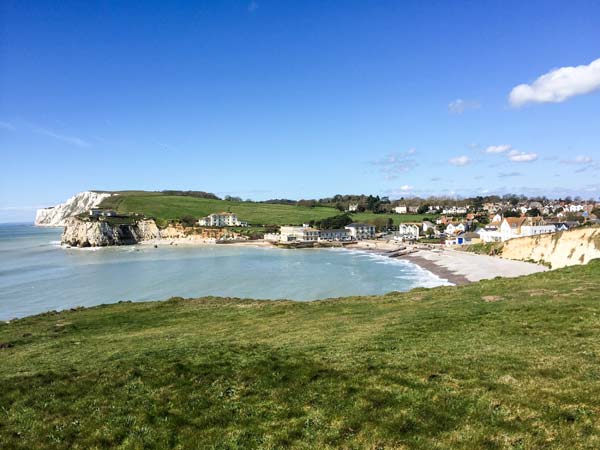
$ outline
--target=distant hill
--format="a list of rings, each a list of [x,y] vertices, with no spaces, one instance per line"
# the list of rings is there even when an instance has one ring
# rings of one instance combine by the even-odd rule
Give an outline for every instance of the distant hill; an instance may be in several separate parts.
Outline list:
[[[103,200],[99,207],[111,209],[123,214],[137,213],[156,218],[160,221],[177,220],[187,215],[199,218],[212,213],[227,211],[236,213],[241,220],[246,221],[253,225],[290,225],[306,223],[312,220],[318,221],[341,213],[335,208],[323,206],[308,207],[296,205],[241,201],[232,201],[198,197],[183,193],[178,194],[158,192],[130,191],[115,192],[112,196]],[[359,213],[351,215],[355,221],[378,221],[385,224],[389,217],[396,223],[415,221],[421,221],[424,216],[412,215]]]

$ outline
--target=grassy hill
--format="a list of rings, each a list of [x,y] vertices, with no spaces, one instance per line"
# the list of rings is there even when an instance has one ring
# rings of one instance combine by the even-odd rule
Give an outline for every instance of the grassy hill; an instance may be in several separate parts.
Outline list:
[[[291,205],[228,201],[173,195],[166,195],[159,192],[151,192],[136,191],[132,192],[122,192],[104,200],[101,207],[114,209],[123,214],[139,213],[165,221],[178,219],[186,215],[190,215],[199,218],[215,212],[230,211],[236,213],[240,219],[255,225],[271,225],[300,224],[314,220],[318,220],[340,214],[337,209],[330,207],[307,207]],[[385,221],[391,216],[395,223],[415,221],[421,221],[424,216],[415,215],[382,214],[360,213],[353,216],[358,221]]]
[[[408,293],[304,303],[211,298],[142,303],[124,303],[25,318],[0,327],[0,449],[186,449],[190,448],[233,449],[253,448],[270,449],[596,449],[600,447],[600,261],[516,279],[497,279],[459,287],[414,290]]]

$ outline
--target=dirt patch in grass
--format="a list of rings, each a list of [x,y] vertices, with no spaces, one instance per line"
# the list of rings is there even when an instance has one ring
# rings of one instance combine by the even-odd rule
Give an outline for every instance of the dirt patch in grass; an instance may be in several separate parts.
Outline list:
[[[481,297],[483,301],[488,303],[501,301],[505,299],[504,298],[500,296],[494,295],[486,295],[488,296],[483,296]]]

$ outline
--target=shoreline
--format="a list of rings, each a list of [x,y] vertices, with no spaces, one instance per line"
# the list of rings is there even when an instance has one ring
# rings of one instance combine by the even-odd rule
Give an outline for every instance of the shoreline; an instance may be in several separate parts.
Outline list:
[[[455,285],[460,286],[485,279],[490,279],[498,277],[508,278],[521,276],[548,270],[548,268],[539,264],[465,252],[443,247],[434,247],[430,245],[407,244],[391,241],[364,240],[345,245],[330,247],[368,252],[395,259],[405,260],[438,277]],[[144,240],[132,246],[141,248],[178,247],[182,248],[224,246],[266,248],[283,248],[270,241],[262,240],[245,240],[218,242],[214,239],[205,239],[190,237],[178,237],[176,238],[163,238]],[[329,246],[321,247],[302,247],[303,249],[328,248]]]

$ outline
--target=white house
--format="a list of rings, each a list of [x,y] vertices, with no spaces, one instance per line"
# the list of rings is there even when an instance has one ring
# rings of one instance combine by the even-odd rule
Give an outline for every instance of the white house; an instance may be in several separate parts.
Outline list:
[[[446,226],[445,231],[446,234],[451,235],[461,232],[464,232],[466,228],[464,224],[460,223],[457,225],[451,223]]]
[[[404,223],[399,225],[398,230],[395,234],[395,239],[406,240],[419,240],[419,227],[415,224],[410,224]]]
[[[348,207],[348,212],[356,212],[358,208],[358,204],[356,203],[350,203]]]
[[[585,208],[585,206],[580,204],[570,204],[568,207],[569,212],[580,212],[584,210]]]
[[[375,235],[375,226],[369,224],[359,223],[352,223],[344,227],[349,231],[351,237],[357,240],[368,239],[372,239]]]
[[[319,237],[319,230],[310,227],[300,226],[282,226],[280,229],[280,241],[283,242],[306,241],[317,241]]]
[[[551,233],[556,232],[556,226],[553,224],[546,224],[540,217],[522,217],[518,218],[510,217],[504,219],[500,227],[501,240],[504,241],[515,238]]]
[[[116,216],[118,215],[116,211],[112,210],[106,210],[97,208],[93,208],[89,210],[89,215],[93,217],[111,217]]]
[[[318,239],[328,241],[344,241],[350,239],[350,232],[346,229],[329,229],[327,230],[319,230],[319,235]]]
[[[465,207],[459,206],[460,207],[454,206],[448,208],[444,208],[442,212],[443,214],[452,215],[459,215],[466,214],[469,208]]]
[[[432,222],[428,221],[423,221],[422,226],[423,232],[426,233],[429,229],[433,229],[435,232],[435,226]]]
[[[406,205],[401,205],[403,206],[398,206],[394,208],[394,211],[398,214],[404,214],[408,213],[408,209]]]
[[[477,229],[476,232],[479,236],[482,241],[487,243],[488,242],[499,242],[502,240],[500,230],[501,220],[499,221],[493,221],[489,224],[482,228]]]
[[[249,226],[246,222],[239,221],[236,214],[227,212],[217,213],[211,214],[199,220],[198,222],[200,226],[224,227],[229,226]]]

